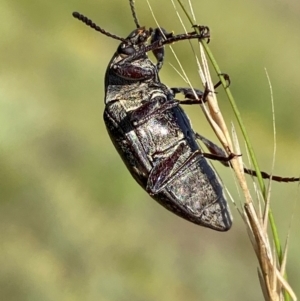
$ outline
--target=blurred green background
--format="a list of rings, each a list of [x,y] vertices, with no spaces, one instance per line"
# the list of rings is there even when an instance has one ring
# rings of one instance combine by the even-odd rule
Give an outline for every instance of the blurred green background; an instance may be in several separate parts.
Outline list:
[[[103,80],[106,67],[119,42],[95,32],[72,18],[71,13],[76,10],[88,16],[108,31],[126,37],[134,27],[127,0],[52,1],[30,0],[0,0],[0,99],[1,103],[0,210],[0,300],[6,301],[127,300],[173,300],[261,300],[262,296],[256,272],[256,260],[248,239],[243,222],[230,202],[234,218],[233,228],[227,233],[219,233],[193,225],[171,214],[153,201],[131,178],[109,139],[102,119],[104,91]],[[262,169],[268,171],[271,167],[273,145],[272,120],[269,88],[264,69],[268,70],[274,91],[277,131],[277,154],[274,174],[299,177],[300,85],[299,59],[300,51],[300,5],[298,1],[253,1],[193,0],[198,23],[208,25],[211,30],[212,38],[210,46],[222,69],[231,75],[233,92],[250,135]],[[297,184],[283,184],[273,183],[272,205],[283,242],[293,216],[288,267],[290,282],[296,293],[300,296],[299,190]],[[183,32],[170,0],[150,0],[156,16],[165,29]],[[199,87],[196,64],[188,43],[177,43],[174,48],[194,85]],[[217,142],[200,109],[186,108],[195,130]],[[167,50],[166,61],[160,77],[168,86],[185,86],[183,82],[168,63],[176,64],[171,53]],[[219,164],[215,163],[218,172],[238,204],[240,198],[231,172]],[[156,26],[145,1],[137,0],[136,7],[140,22],[147,26]],[[227,100],[220,88],[219,103],[229,125],[234,118]]]

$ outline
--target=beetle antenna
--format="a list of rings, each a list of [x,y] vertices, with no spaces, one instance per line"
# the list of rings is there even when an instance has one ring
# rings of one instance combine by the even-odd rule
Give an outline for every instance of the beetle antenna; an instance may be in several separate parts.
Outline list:
[[[134,4],[134,0],[130,0],[129,3],[130,3],[130,7],[132,12],[132,15],[134,19],[135,24],[137,28],[140,28],[140,26],[136,13]]]
[[[83,15],[77,12],[73,12],[73,17],[81,21],[86,24],[86,25],[103,34],[109,37],[119,40],[123,42],[127,42],[127,40],[123,38],[116,35],[110,33],[103,29],[97,25],[90,19]]]

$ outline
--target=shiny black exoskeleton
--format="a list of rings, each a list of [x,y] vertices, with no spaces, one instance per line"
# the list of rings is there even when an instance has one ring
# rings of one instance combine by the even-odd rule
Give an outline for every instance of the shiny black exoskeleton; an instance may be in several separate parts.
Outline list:
[[[229,230],[233,222],[223,192],[222,186],[217,176],[204,158],[220,160],[226,166],[230,166],[230,161],[235,155],[226,156],[223,150],[216,145],[199,134],[194,132],[187,116],[178,104],[199,104],[205,102],[206,94],[196,89],[184,88],[169,88],[160,81],[158,73],[163,64],[164,56],[164,45],[183,40],[192,39],[209,39],[209,29],[204,26],[194,26],[198,30],[186,34],[176,35],[166,32],[163,28],[149,29],[140,26],[135,13],[133,0],[129,0],[134,20],[137,28],[125,39],[112,34],[99,27],[89,19],[76,12],[72,15],[99,32],[122,42],[108,65],[105,78],[105,103],[104,120],[111,139],[124,162],[134,178],[153,198],[167,209],[189,221],[219,231]],[[281,182],[299,182],[300,178],[275,176],[261,171],[262,178],[270,179]],[[210,154],[202,153],[196,141],[197,139],[202,141],[209,150]],[[158,62],[155,66],[146,54],[151,50]],[[186,99],[180,102],[174,98],[177,93],[183,93]],[[256,171],[244,168],[245,173],[256,176]],[[215,88],[220,84],[216,83]]]
[[[195,135],[188,118],[175,98],[173,91],[160,82],[156,65],[148,58],[145,52],[141,57],[130,59],[131,53],[138,53],[144,49],[146,37],[149,33],[144,29],[138,28],[129,35],[125,42],[120,44],[107,69],[105,79],[105,103],[104,120],[111,139],[127,167],[138,183],[158,202],[172,212],[194,223],[220,231],[227,231],[231,226],[232,222],[221,184],[215,173],[207,162],[197,144]]]
[[[186,34],[174,35],[160,28],[147,30],[139,25],[135,16],[137,28],[125,39],[113,35],[107,32],[82,15],[75,13],[73,15],[93,28],[111,37],[122,40],[108,66],[105,77],[105,102],[104,119],[110,138],[133,177],[149,195],[167,209],[189,221],[219,231],[227,231],[232,226],[232,220],[223,191],[222,185],[216,174],[206,160],[196,141],[196,136],[187,116],[180,106],[180,101],[175,99],[175,93],[184,92],[177,88],[170,89],[160,81],[158,71],[162,67],[164,56],[164,45],[187,39],[198,39],[209,38],[208,28],[199,26],[200,34],[195,31]],[[156,65],[147,56],[147,51],[152,51],[157,59]],[[197,89],[198,98],[203,97],[203,93]]]

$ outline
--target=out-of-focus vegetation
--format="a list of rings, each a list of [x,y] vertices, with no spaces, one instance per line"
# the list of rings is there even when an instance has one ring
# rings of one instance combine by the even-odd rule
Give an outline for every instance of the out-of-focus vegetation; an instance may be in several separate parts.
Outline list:
[[[227,233],[219,233],[193,225],[171,214],[153,201],[132,179],[118,156],[107,135],[102,118],[104,92],[103,79],[108,62],[119,43],[95,32],[72,18],[71,13],[75,10],[84,13],[105,29],[125,37],[134,27],[127,0],[53,1],[33,0],[29,1],[1,0],[0,25],[0,134],[1,139],[0,174],[0,300],[10,301],[143,300],[262,300],[256,272],[256,261],[242,222],[235,208],[230,203],[235,220],[233,228]],[[299,176],[300,88],[299,58],[300,48],[300,4],[296,1],[238,1],[204,0],[193,2],[198,22],[209,26],[212,34],[211,47],[222,69],[231,75],[233,92],[242,114],[263,170],[270,171],[273,146],[270,94],[264,68],[268,70],[274,89],[277,129],[277,159],[274,173],[289,176]],[[293,215],[290,249],[287,268],[290,282],[296,293],[300,296],[299,217],[299,192],[296,184],[276,184],[272,192],[272,206],[283,242]],[[170,1],[151,0],[156,17],[165,29],[183,32]],[[199,87],[196,65],[188,43],[180,43],[173,46],[194,85]],[[216,141],[200,109],[187,109],[196,130]],[[167,62],[175,62],[169,50],[161,78],[169,86],[186,85]],[[215,163],[216,168],[237,202],[240,198],[231,173],[219,164]],[[138,0],[136,5],[140,23],[149,26],[156,26],[145,1]],[[227,101],[220,88],[219,102],[228,123],[234,118]]]

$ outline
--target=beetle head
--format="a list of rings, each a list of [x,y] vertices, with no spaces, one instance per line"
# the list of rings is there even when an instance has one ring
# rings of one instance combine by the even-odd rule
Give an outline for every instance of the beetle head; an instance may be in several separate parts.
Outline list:
[[[147,42],[153,31],[151,27],[148,30],[144,27],[140,27],[131,32],[129,36],[125,39],[125,42],[122,42],[119,46],[116,53],[123,57],[126,57],[134,54],[138,51],[142,49],[142,47],[144,47]]]

